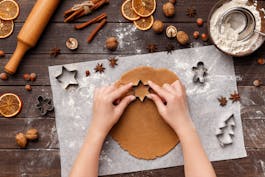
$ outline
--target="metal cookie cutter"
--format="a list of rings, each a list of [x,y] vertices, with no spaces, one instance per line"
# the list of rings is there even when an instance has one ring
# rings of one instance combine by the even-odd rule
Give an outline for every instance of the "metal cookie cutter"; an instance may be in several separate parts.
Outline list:
[[[61,83],[64,89],[67,89],[69,86],[74,85],[72,86],[77,86],[79,85],[77,79],[76,81],[77,73],[79,71],[75,70],[69,70],[64,66],[62,66],[62,68],[61,72],[58,76],[54,77],[58,80],[57,81]]]
[[[204,63],[200,61],[201,62],[198,62],[196,67],[192,67],[192,71],[194,71],[194,73],[193,82],[198,83],[204,84],[206,81],[206,77],[208,73],[207,72],[207,68],[205,68]]]
[[[42,96],[38,96],[37,101],[39,102],[36,104],[36,108],[40,111],[41,116],[47,115],[46,114],[54,109],[54,105],[53,104],[52,99],[48,98],[43,98]]]
[[[235,119],[233,114],[232,114],[225,120],[218,125],[218,128],[216,132],[216,136],[221,146],[221,147],[225,147],[225,146],[233,143],[234,131],[234,129],[236,125]]]

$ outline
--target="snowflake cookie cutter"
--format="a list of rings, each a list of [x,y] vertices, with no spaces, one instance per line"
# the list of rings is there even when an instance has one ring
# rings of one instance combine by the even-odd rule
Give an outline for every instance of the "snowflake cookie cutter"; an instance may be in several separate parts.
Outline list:
[[[198,62],[196,67],[192,67],[192,71],[194,72],[193,82],[196,83],[204,84],[206,81],[206,77],[208,74],[207,72],[208,70],[205,66],[203,62],[199,61],[201,62]]]
[[[219,123],[218,127],[216,131],[216,136],[218,140],[221,147],[226,147],[224,146],[229,145],[233,143],[234,131],[234,129],[236,125],[234,114],[231,115],[223,121]]]
[[[38,96],[37,101],[39,102],[36,104],[36,108],[40,111],[41,116],[43,116],[47,114],[49,112],[54,110],[54,106],[52,101],[53,100],[49,98],[45,98],[42,96]]]
[[[66,89],[70,86],[77,86],[79,85],[77,79],[76,80],[77,76],[77,72],[79,71],[75,70],[70,70],[68,69],[64,66],[62,66],[61,73],[55,77],[59,83],[61,83],[64,89]]]

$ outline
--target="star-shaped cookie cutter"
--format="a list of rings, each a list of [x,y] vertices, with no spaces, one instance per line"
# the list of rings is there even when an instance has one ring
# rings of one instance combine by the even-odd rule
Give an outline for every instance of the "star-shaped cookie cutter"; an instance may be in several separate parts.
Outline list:
[[[41,96],[38,96],[37,101],[38,101],[36,105],[36,107],[40,112],[41,116],[47,115],[46,114],[54,109],[54,105],[53,104],[52,99],[48,98],[45,98]]]
[[[146,97],[150,92],[150,88],[148,84],[144,84],[140,79],[137,83],[138,84],[133,85],[134,95],[137,98],[142,102],[144,102],[144,101]]]
[[[76,81],[77,73],[79,71],[75,70],[69,70],[64,66],[62,66],[62,69],[60,74],[55,77],[59,83],[60,82],[62,84],[64,89],[66,89],[70,86],[77,86],[79,85],[77,79]]]
[[[208,71],[203,62],[199,61],[201,62],[198,62],[196,67],[192,67],[192,71],[194,71],[194,73],[193,82],[196,83],[204,84],[206,81],[206,76],[208,75],[207,71]]]

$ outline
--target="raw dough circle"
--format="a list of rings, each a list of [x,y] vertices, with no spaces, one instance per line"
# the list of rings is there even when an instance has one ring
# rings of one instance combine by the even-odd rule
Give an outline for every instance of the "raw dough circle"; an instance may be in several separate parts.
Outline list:
[[[118,142],[121,147],[135,157],[141,159],[151,160],[162,156],[166,154],[176,146],[180,142],[176,134],[160,116],[155,105],[152,100],[146,99],[142,102],[138,99],[132,103],[128,106],[117,124],[111,130],[110,134],[114,140]],[[147,81],[150,80],[161,86],[165,83],[169,83],[170,84],[177,80],[178,78],[176,74],[166,69],[155,69],[151,67],[138,67],[124,74],[121,78],[117,83],[118,86],[123,85],[127,83],[132,82],[136,85],[140,79],[143,83],[143,84],[147,84]]]

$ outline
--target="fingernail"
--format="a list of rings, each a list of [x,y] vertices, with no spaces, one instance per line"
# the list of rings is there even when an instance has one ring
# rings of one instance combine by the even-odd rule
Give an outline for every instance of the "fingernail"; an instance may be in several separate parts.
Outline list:
[[[149,79],[148,82],[148,84],[151,84],[152,83]]]
[[[130,98],[132,101],[136,99],[136,97],[135,96],[131,96],[131,98]]]

